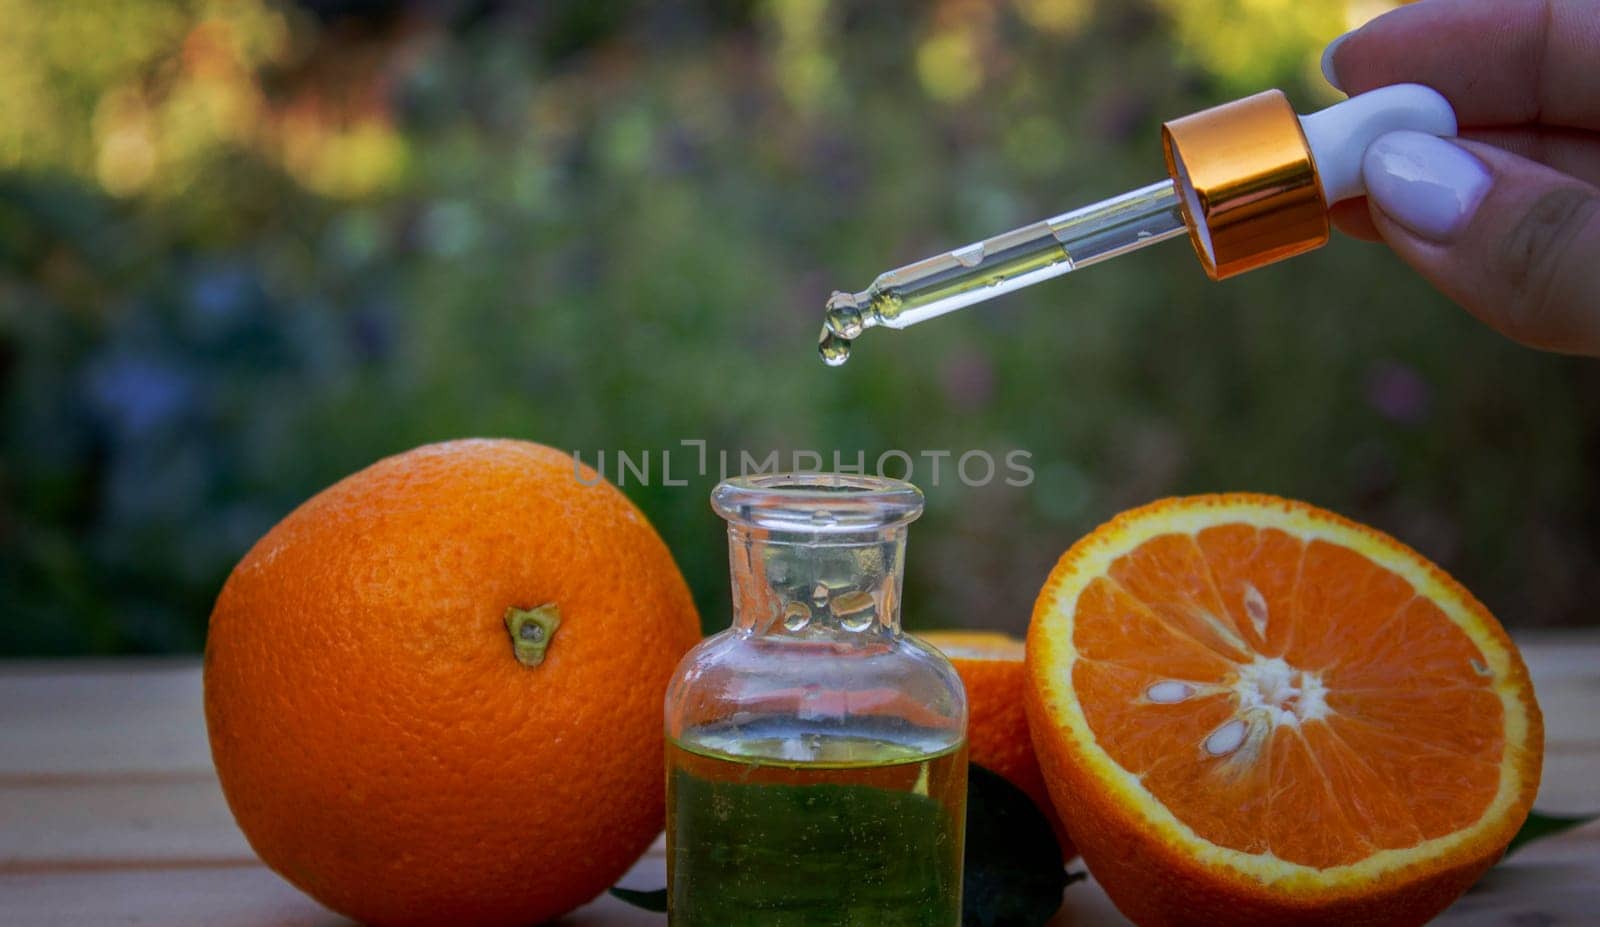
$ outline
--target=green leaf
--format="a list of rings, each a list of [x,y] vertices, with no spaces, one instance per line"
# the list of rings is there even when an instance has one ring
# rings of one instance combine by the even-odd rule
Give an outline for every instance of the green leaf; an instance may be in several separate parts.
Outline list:
[[[1548,815],[1535,811],[1531,812],[1508,846],[1502,858],[1509,856],[1528,843],[1561,833],[1596,820],[1600,820],[1600,814],[1581,815],[1576,816]]]
[[[1038,927],[1047,923],[1060,907],[1064,887],[1085,877],[1081,873],[1067,874],[1062,864],[1062,851],[1051,826],[1034,802],[1023,792],[996,773],[975,764],[969,767],[968,807],[963,889],[963,927]]]
[[[663,913],[667,911],[668,903],[668,893],[666,888],[651,890],[636,890],[617,887],[613,887],[608,891],[612,896],[637,907],[650,911]]]

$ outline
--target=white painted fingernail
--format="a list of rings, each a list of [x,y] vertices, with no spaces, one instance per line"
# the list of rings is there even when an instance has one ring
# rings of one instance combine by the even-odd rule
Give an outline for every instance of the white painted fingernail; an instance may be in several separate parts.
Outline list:
[[[1327,82],[1336,89],[1343,90],[1334,67],[1333,56],[1340,45],[1352,34],[1348,32],[1337,37],[1328,44],[1322,54],[1320,61],[1321,70]]]
[[[1491,174],[1477,158],[1451,142],[1421,132],[1401,131],[1383,135],[1369,146],[1363,158],[1362,171],[1368,197],[1381,212],[1420,237],[1445,242],[1468,221],[1489,188]]]

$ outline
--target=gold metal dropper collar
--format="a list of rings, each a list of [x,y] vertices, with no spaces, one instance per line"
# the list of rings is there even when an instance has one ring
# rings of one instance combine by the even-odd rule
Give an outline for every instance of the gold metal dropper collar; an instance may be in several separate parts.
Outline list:
[[[1208,275],[1219,280],[1320,247],[1330,238],[1327,208],[1311,152],[1299,120],[1282,92],[1269,90],[1165,123],[1162,135],[1168,171],[1182,193],[1184,215],[1193,244]]]

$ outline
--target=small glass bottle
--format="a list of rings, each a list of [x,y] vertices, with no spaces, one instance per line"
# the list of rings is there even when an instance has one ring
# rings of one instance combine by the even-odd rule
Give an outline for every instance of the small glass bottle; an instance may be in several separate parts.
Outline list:
[[[724,481],[712,493],[713,508],[728,522],[734,615],[732,628],[704,640],[681,661],[666,697],[669,919],[675,927],[844,927],[957,927],[960,923],[966,788],[966,699],[959,677],[942,654],[901,631],[899,604],[907,526],[922,512],[922,495],[909,483],[864,476],[813,473],[760,475]]]

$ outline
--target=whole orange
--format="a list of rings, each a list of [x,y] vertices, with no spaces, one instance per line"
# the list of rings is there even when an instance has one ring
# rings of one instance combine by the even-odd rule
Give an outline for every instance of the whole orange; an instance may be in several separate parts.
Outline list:
[[[968,754],[970,761],[1001,775],[1033,800],[1055,831],[1065,860],[1076,856],[1075,849],[1052,804],[1031,741],[1024,705],[1026,682],[1023,642],[1003,633],[988,631],[947,630],[922,633],[918,636],[944,653],[956,668],[966,691],[969,705]]]
[[[629,867],[661,829],[664,811],[662,701],[669,674],[700,633],[690,594],[668,550],[642,514],[615,488],[551,447],[508,440],[469,440],[426,446],[381,461],[319,493],[280,522],[248,552],[227,580],[211,617],[204,676],[206,714],[215,764],[229,806],[258,856],[285,878],[334,910],[374,925],[527,925],[556,917],[598,895]]]

